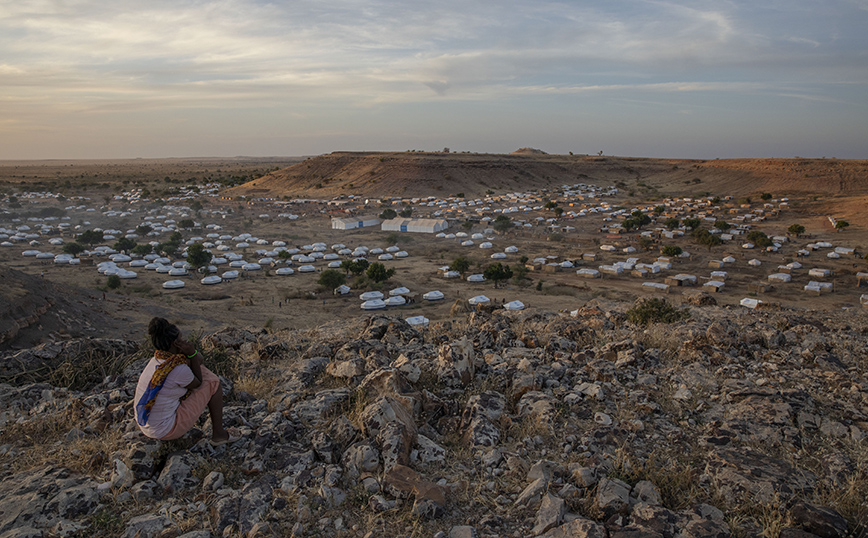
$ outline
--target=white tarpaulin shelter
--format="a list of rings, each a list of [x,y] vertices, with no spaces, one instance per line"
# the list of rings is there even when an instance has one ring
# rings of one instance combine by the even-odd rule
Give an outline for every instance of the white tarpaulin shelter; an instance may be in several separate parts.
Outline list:
[[[479,295],[472,298],[467,301],[472,305],[482,304],[486,304],[490,302],[490,299],[483,295]]]
[[[444,219],[421,219],[399,218],[382,221],[381,230],[386,231],[393,231],[419,233],[438,233],[448,228],[448,222]]]
[[[514,311],[522,310],[526,307],[520,300],[516,300],[505,304],[503,308],[507,310]]]
[[[380,219],[375,217],[346,217],[342,218],[332,218],[332,229],[343,230],[355,229],[372,226],[376,226],[380,224]]]

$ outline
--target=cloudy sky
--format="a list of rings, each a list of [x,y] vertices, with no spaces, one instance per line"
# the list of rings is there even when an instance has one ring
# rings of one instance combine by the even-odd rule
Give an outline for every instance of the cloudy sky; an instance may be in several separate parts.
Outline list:
[[[0,159],[311,155],[339,150],[453,150],[504,153],[529,145],[553,153],[578,152],[657,157],[720,158],[754,156],[868,158],[868,0],[680,0],[530,0],[417,2],[392,0],[193,1],[189,0],[0,0]]]

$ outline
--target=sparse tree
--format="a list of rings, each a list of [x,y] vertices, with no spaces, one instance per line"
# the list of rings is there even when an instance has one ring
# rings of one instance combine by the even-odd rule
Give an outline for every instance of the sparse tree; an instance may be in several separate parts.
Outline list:
[[[195,243],[187,248],[187,257],[186,261],[195,269],[208,265],[212,258],[212,254],[206,250],[201,243]]]
[[[118,289],[121,285],[121,280],[119,276],[115,274],[109,276],[107,280],[107,287],[110,289]]]
[[[733,226],[724,220],[718,220],[714,222],[714,227],[722,231],[724,231],[728,230]]]
[[[850,223],[844,220],[838,220],[835,225],[835,229],[838,231],[841,231],[848,227],[849,227]]]
[[[497,263],[489,266],[484,270],[483,274],[486,279],[493,281],[495,289],[499,287],[499,282],[512,278],[513,272],[509,266],[506,266],[501,263]]]
[[[63,248],[63,252],[70,255],[75,256],[85,251],[87,249],[83,245],[77,242],[73,242],[65,244]]]
[[[805,232],[805,228],[803,225],[797,224],[792,224],[788,229],[788,233],[792,234],[798,237]]]
[[[765,248],[773,244],[772,240],[764,233],[758,230],[753,230],[746,235],[746,239],[750,242],[757,246],[761,248]]]
[[[384,220],[388,220],[393,219],[397,217],[397,213],[394,209],[390,208],[386,208],[378,217]]]
[[[117,251],[122,252],[130,252],[138,245],[134,240],[124,237],[115,242],[112,248]]]
[[[692,230],[698,229],[701,225],[701,220],[697,218],[687,218],[682,220],[682,225]]]
[[[136,227],[135,232],[139,235],[144,236],[153,231],[153,229],[150,225],[144,224],[143,224]]]
[[[513,227],[513,224],[509,217],[501,214],[494,220],[493,225],[494,230],[501,233],[504,233]]]
[[[455,259],[449,267],[450,270],[456,271],[463,275],[471,266],[471,261],[465,257],[462,256]]]
[[[772,194],[767,192],[765,192],[761,194],[761,199],[765,201],[772,199]]]
[[[152,245],[148,243],[138,244],[132,249],[132,253],[137,255],[144,256],[152,253],[153,249]]]
[[[680,246],[674,245],[666,245],[661,249],[662,255],[670,257],[676,257],[682,254],[683,250]]]
[[[668,218],[664,223],[664,224],[669,230],[673,230],[677,228],[681,225],[679,219],[675,218]]]
[[[178,222],[178,225],[180,228],[189,229],[193,228],[195,225],[194,219],[183,219]]]
[[[322,287],[326,289],[332,290],[346,283],[346,275],[337,270],[327,269],[321,273],[317,282]]]
[[[396,270],[393,268],[386,269],[385,265],[378,262],[374,262],[367,268],[366,275],[368,278],[377,283],[385,281],[394,276]]]
[[[94,245],[103,241],[103,232],[99,232],[92,230],[86,230],[76,237],[78,242],[90,245]]]

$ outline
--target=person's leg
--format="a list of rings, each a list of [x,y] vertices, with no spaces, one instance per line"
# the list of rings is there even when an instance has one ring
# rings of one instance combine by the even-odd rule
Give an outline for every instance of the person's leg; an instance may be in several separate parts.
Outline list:
[[[223,426],[223,391],[218,377],[209,370],[203,366],[201,370],[202,372],[202,379],[203,385],[208,384],[214,387],[213,392],[207,404],[212,424],[212,441],[221,441],[229,438],[229,434]]]

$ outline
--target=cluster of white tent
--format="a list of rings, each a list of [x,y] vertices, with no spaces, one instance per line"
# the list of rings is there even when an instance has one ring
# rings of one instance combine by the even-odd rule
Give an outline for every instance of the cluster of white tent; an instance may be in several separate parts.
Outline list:
[[[359,297],[362,302],[360,307],[364,310],[377,310],[392,306],[401,306],[409,303],[407,298],[412,292],[407,288],[402,286],[389,291],[387,298],[381,291],[370,291],[362,293]],[[444,299],[444,294],[438,290],[423,293],[423,299],[429,301],[438,301]],[[335,289],[335,293],[344,294],[349,293],[350,288],[345,286]]]

